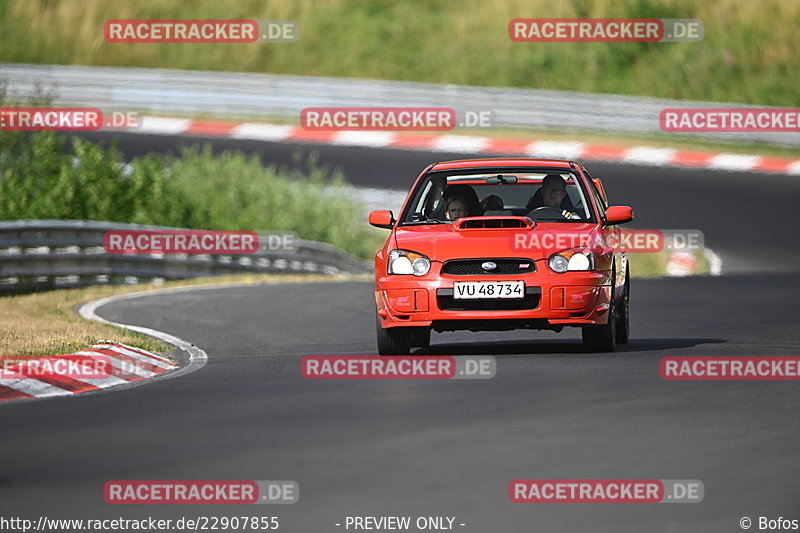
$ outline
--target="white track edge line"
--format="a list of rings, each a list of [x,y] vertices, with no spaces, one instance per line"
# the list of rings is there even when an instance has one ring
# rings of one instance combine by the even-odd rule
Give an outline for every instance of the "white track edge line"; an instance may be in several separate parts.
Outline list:
[[[71,398],[82,397],[108,391],[112,389],[116,391],[137,387],[155,381],[170,379],[188,374],[200,369],[207,363],[208,357],[204,350],[184,340],[164,332],[149,328],[110,321],[96,314],[97,309],[105,305],[119,301],[157,294],[166,294],[208,289],[248,286],[253,283],[239,282],[221,284],[179,287],[141,291],[106,297],[90,301],[80,305],[76,311],[82,318],[138,332],[165,342],[189,353],[189,364],[183,367],[160,374],[152,378],[139,380],[100,389],[75,393],[70,392],[65,389],[63,395],[27,398],[19,398],[5,401],[1,403],[6,404],[37,400],[46,400],[57,397],[64,398]]]
[[[115,389],[127,388],[144,384],[156,380],[164,380],[182,376],[200,369],[206,364],[208,357],[206,352],[200,348],[180,338],[161,331],[145,327],[114,322],[106,319],[96,314],[99,308],[108,304],[149,295],[178,292],[186,287],[146,291],[142,291],[106,297],[88,302],[80,306],[77,311],[78,315],[85,319],[119,327],[147,335],[177,347],[189,354],[189,362],[186,366],[164,373],[152,378],[136,381],[113,387]]]
[[[189,353],[190,360],[187,366],[160,374],[153,378],[140,380],[114,386],[113,390],[120,390],[139,386],[157,380],[164,380],[182,376],[193,372],[205,366],[208,359],[207,353],[200,348],[182,339],[161,331],[140,326],[118,323],[105,319],[96,314],[97,309],[110,303],[152,295],[165,294],[235,287],[249,286],[253,283],[241,282],[231,282],[219,284],[178,287],[140,291],[106,297],[84,303],[77,310],[77,314],[85,319],[119,327],[144,334],[163,341]],[[71,395],[77,397],[107,391],[108,388]]]

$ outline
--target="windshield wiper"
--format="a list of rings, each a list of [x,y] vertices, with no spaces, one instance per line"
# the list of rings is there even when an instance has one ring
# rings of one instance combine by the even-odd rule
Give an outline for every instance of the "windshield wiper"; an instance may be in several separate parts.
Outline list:
[[[429,218],[425,220],[421,220],[409,221],[405,222],[401,225],[416,225],[437,224],[441,224],[448,223],[448,221],[438,220],[440,219],[433,219]]]
[[[447,222],[438,219],[434,219],[427,216],[420,212],[410,214],[407,221],[401,225],[413,225],[434,224],[445,223]]]

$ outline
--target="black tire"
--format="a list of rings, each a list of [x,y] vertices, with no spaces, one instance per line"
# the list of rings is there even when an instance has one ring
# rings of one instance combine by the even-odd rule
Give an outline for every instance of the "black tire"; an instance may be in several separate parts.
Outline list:
[[[616,346],[616,330],[617,320],[615,314],[614,296],[612,291],[612,296],[610,300],[610,307],[608,311],[608,319],[607,324],[601,325],[587,325],[582,327],[582,339],[584,347],[587,352],[613,352]]]
[[[406,328],[412,330],[410,337],[410,346],[415,347],[426,348],[430,346],[431,334],[431,329],[427,327],[414,327],[412,328]]]
[[[390,328],[382,328],[380,321],[376,316],[376,327],[378,351],[380,355],[408,355],[411,347],[411,328],[402,327]]]
[[[616,335],[615,339],[617,344],[626,344],[629,340],[630,327],[629,324],[629,308],[630,286],[630,281],[629,270],[626,274],[626,277],[623,296],[617,310],[617,316]]]

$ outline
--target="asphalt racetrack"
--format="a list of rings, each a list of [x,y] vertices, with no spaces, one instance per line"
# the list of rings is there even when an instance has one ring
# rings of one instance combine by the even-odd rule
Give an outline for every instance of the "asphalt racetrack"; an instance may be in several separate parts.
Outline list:
[[[795,203],[800,191],[798,177],[585,162],[594,175],[603,177],[612,204],[631,204],[637,212],[636,227],[702,229],[707,243],[723,258],[723,276],[632,281],[632,341],[611,354],[583,354],[578,329],[556,334],[536,331],[433,334],[432,347],[418,354],[489,354],[497,358],[497,375],[491,380],[415,381],[316,381],[300,377],[300,358],[305,355],[376,355],[371,282],[305,283],[207,289],[149,296],[103,306],[97,313],[108,319],[162,330],[198,345],[208,353],[209,363],[195,373],[134,388],[73,398],[13,403],[0,407],[3,465],[0,469],[0,501],[19,516],[72,518],[279,515],[283,532],[345,531],[335,525],[351,515],[455,516],[456,530],[480,532],[734,532],[741,517],[800,518],[800,391],[796,382],[662,381],[658,361],[666,355],[800,355],[797,320],[800,295]],[[114,479],[244,479],[297,480],[301,500],[292,506],[114,506],[103,503],[102,484]],[[698,504],[513,504],[507,495],[509,481],[517,479],[700,479],[705,485],[705,500]],[[341,166],[355,185],[406,189],[426,163],[469,155],[316,146],[322,162]],[[289,163],[293,151],[312,146],[213,140],[217,149],[234,146],[261,154],[265,160]],[[181,139],[123,134],[120,147],[128,154],[173,150]]]

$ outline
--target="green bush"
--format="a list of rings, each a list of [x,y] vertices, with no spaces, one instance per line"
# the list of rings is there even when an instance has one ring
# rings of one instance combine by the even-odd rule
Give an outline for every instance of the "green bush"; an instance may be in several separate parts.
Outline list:
[[[209,147],[185,149],[177,156],[151,155],[135,158],[127,165],[115,145],[107,147],[75,137],[68,139],[51,132],[29,134],[2,132],[0,136],[0,219],[75,219],[126,222],[198,229],[225,230],[294,231],[301,238],[329,243],[361,257],[370,257],[381,244],[381,236],[366,225],[363,212],[340,174],[318,165],[314,156],[290,169],[280,169],[273,165],[264,167],[256,156],[249,157],[239,151],[215,155]]]

